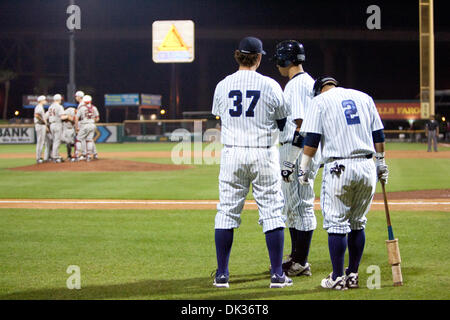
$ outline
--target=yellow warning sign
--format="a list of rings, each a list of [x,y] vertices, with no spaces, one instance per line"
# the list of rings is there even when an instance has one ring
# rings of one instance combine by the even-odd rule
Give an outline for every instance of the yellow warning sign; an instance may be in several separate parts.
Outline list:
[[[190,20],[166,20],[164,21],[154,21],[152,25],[152,43],[153,41],[152,50],[152,55],[154,63],[183,63],[192,62],[194,59],[194,23]]]
[[[169,31],[165,37],[162,43],[158,48],[161,51],[187,51],[188,49],[187,45],[186,44],[176,28],[174,24],[172,24]]]

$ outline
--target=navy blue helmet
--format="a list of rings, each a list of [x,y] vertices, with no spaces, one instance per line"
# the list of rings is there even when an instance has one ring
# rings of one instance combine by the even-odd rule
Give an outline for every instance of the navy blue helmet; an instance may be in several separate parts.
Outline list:
[[[274,60],[278,66],[282,67],[286,67],[291,64],[295,64],[297,65],[305,62],[305,51],[303,45],[299,42],[295,40],[286,40],[277,44],[276,47],[274,56],[272,58],[273,62]]]
[[[323,76],[316,79],[313,87],[313,91],[314,97],[320,94],[324,86],[330,84],[337,86],[338,84],[337,80],[334,79],[334,78],[327,76]]]

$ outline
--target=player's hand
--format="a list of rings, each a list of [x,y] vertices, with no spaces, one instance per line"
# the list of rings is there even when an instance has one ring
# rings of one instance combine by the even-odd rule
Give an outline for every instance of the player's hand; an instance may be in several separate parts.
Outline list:
[[[302,171],[304,170],[299,169],[298,179],[300,184],[303,185],[309,185],[308,172]]]
[[[379,181],[385,184],[387,184],[388,180],[388,175],[389,173],[388,166],[384,164],[385,165],[378,165],[376,168],[377,173],[377,177]]]
[[[293,181],[293,179],[292,174],[294,170],[295,164],[292,163],[287,161],[284,161],[281,167],[281,173],[283,181],[284,181],[287,183],[289,183]]]

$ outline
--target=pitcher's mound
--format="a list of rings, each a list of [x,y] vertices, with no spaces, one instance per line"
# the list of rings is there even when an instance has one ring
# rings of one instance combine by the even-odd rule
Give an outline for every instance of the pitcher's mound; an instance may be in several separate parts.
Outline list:
[[[52,162],[40,164],[36,164],[13,168],[10,170],[27,171],[45,171],[58,172],[67,171],[90,172],[103,172],[134,171],[163,171],[182,170],[191,168],[190,166],[184,165],[162,164],[146,162],[141,162],[124,160],[108,159],[101,159],[99,160],[93,160],[89,162],[84,161],[74,162],[70,162],[68,161],[60,163],[52,163]]]

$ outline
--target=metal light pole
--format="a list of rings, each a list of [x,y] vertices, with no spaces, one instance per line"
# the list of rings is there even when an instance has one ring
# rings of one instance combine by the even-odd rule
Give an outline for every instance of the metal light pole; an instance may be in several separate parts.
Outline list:
[[[435,68],[434,45],[433,0],[419,0],[419,32],[420,38],[419,42],[420,50],[420,89],[421,115],[422,119],[428,119],[430,116],[435,114]]]
[[[71,102],[75,102],[74,99],[76,87],[75,80],[75,67],[76,63],[75,57],[76,59],[75,36],[75,28],[72,28],[69,32],[69,82],[67,86],[67,94],[66,101]],[[75,0],[70,0],[70,4],[71,6],[75,4]]]

